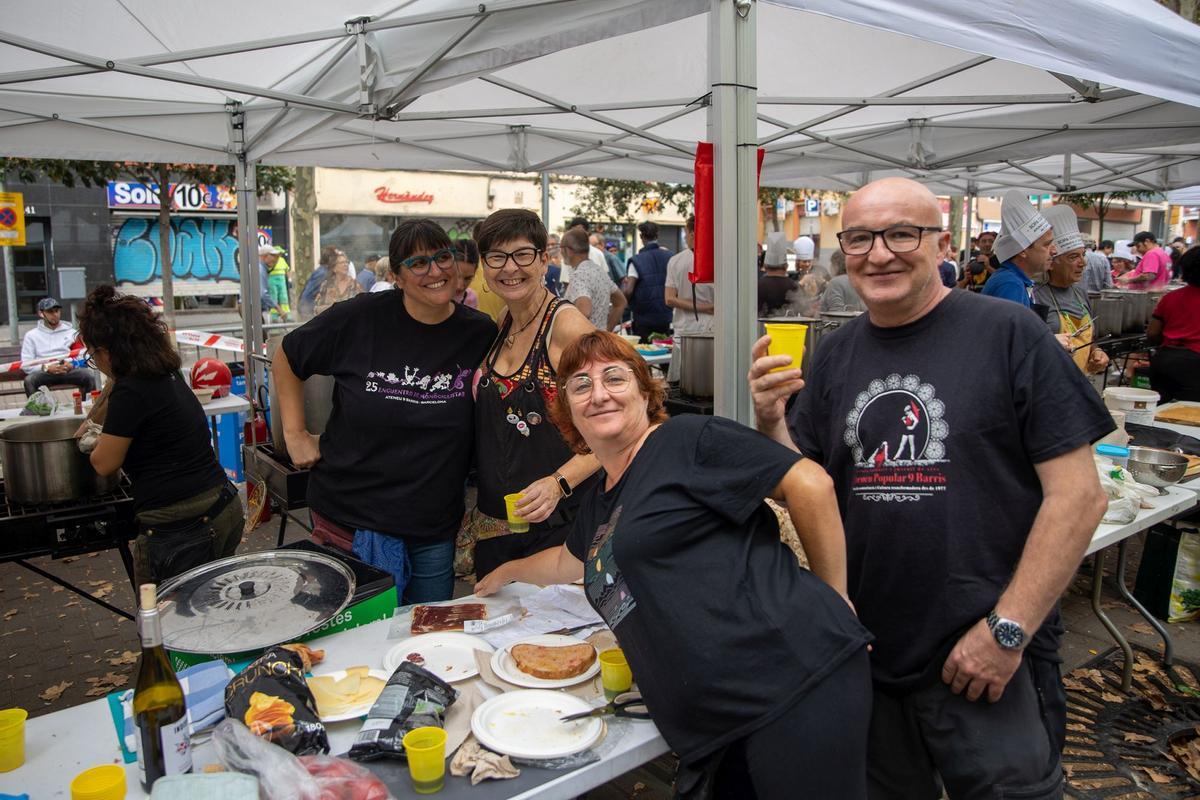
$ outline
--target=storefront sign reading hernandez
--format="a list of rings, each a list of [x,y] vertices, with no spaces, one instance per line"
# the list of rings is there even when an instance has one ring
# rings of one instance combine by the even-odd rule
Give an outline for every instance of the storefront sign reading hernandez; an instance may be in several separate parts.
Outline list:
[[[169,184],[172,211],[236,211],[236,193],[232,187],[206,184]],[[159,205],[158,185],[129,182],[109,181],[107,189],[108,207],[116,209],[134,209],[157,210]]]
[[[374,191],[375,196],[378,201],[386,203],[419,203],[432,204],[434,200],[434,196],[430,193],[425,192],[415,193],[409,191],[395,192],[391,191],[388,186],[379,186]]]

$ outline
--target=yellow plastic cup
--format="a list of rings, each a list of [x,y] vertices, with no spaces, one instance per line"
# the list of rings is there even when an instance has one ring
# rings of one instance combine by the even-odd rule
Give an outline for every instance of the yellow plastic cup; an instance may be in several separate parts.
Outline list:
[[[408,765],[415,792],[419,794],[431,794],[440,791],[444,786],[446,733],[444,729],[436,727],[421,727],[409,731],[403,738],[402,742],[406,752]]]
[[[606,699],[611,702],[616,696],[629,690],[632,685],[632,674],[626,658],[621,648],[613,648],[602,651],[599,655],[599,659],[601,667],[601,678]]]
[[[107,764],[88,769],[78,774],[70,784],[71,800],[122,800],[126,795],[126,775],[124,766],[115,764]]]
[[[20,708],[0,709],[0,772],[8,772],[21,766],[25,759],[25,723],[28,715],[26,710]]]
[[[770,372],[776,372],[801,367],[804,352],[807,329],[807,325],[787,323],[764,323],[765,332],[771,339],[768,348],[768,355],[791,355],[792,363],[787,366],[774,368]]]
[[[523,499],[523,493],[518,492],[504,495],[508,525],[511,532],[518,533],[529,532],[529,523],[515,511],[516,505]]]

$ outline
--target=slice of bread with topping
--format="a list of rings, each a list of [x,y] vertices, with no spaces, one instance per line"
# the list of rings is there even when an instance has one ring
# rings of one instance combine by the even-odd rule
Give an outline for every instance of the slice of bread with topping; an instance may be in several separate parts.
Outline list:
[[[523,673],[539,678],[550,680],[560,680],[579,676],[588,670],[597,658],[596,650],[592,645],[585,643],[562,646],[547,646],[528,644],[518,644],[513,646],[509,652],[517,668]]]

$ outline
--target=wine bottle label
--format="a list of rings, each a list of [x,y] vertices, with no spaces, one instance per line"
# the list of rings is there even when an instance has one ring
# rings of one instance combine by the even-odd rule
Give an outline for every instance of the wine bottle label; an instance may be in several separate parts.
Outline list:
[[[162,728],[161,733],[164,758],[164,775],[181,774],[191,772],[193,764],[186,713],[178,722]]]
[[[163,758],[163,775],[181,774],[191,772],[193,764],[186,713],[180,720],[160,729],[159,733]],[[147,748],[144,741],[139,737],[137,756],[139,779],[141,783],[146,784],[146,756]]]

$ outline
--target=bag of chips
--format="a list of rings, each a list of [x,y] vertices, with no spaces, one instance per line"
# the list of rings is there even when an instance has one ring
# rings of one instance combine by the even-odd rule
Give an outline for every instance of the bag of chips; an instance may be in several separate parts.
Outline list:
[[[330,748],[325,727],[319,720],[314,699],[305,679],[305,661],[301,654],[284,646],[271,648],[230,681],[225,690],[225,707],[227,717],[244,723],[251,732],[276,744],[296,755],[328,753]]]
[[[436,676],[421,667],[406,661],[398,666],[370,711],[348,754],[354,761],[369,761],[387,757],[406,758],[402,740],[406,732],[422,726],[443,727],[444,713],[458,698],[458,691]]]

